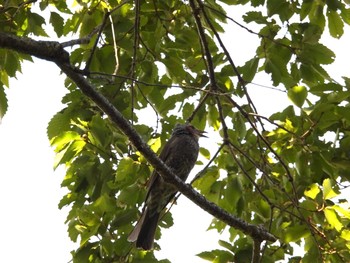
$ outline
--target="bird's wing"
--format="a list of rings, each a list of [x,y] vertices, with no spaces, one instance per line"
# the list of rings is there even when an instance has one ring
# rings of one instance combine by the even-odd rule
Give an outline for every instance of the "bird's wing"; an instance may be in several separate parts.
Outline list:
[[[161,159],[165,164],[171,152],[171,146],[177,143],[176,141],[178,140],[178,136],[172,136],[169,140],[165,145],[159,156],[160,160]],[[150,179],[148,183],[148,189],[145,200],[145,203],[147,203],[148,198],[152,188],[153,188],[153,185],[157,184],[158,181],[161,180],[160,175],[154,170]]]

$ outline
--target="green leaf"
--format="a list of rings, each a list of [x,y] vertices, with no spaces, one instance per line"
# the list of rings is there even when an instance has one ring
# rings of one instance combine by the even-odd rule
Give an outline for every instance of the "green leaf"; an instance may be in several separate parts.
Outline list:
[[[340,215],[346,218],[349,219],[350,219],[350,210],[346,210],[346,209],[338,205],[333,205],[332,207],[338,214],[342,214]]]
[[[350,24],[350,9],[348,8],[342,7],[341,10],[341,16],[344,22],[348,24],[349,26]]]
[[[286,243],[299,241],[302,238],[306,237],[310,235],[309,229],[304,225],[294,225],[296,226],[291,226],[284,229],[283,239]]]
[[[350,241],[350,230],[346,229],[343,229],[341,232],[341,238],[345,239],[346,241]]]
[[[8,106],[5,90],[4,92],[4,86],[0,84],[0,122],[1,124],[1,120],[5,114],[7,110]],[[2,74],[1,72],[0,74]]]
[[[229,252],[230,251],[216,249],[216,250],[202,252],[196,255],[199,257],[203,259],[211,261],[215,263],[233,262],[234,256],[233,254]]]
[[[293,10],[291,9],[289,4],[287,1],[283,0],[267,0],[267,5],[266,3],[267,8],[267,12],[269,17],[273,16],[274,14],[278,14],[280,18],[283,22],[288,20],[293,14]]]
[[[49,122],[49,123],[47,127],[47,135],[50,140],[66,131],[70,130],[70,118],[69,114],[65,113],[58,112]]]
[[[305,86],[294,86],[288,90],[288,97],[294,104],[300,108],[302,107],[307,97],[307,90]]]
[[[115,199],[109,196],[106,193],[101,196],[94,202],[93,207],[102,214],[103,213],[107,212],[111,212],[115,210]]]
[[[201,147],[200,148],[200,154],[204,157],[209,160],[210,158],[210,151],[205,148]]]
[[[219,177],[219,172],[217,168],[212,166],[213,167],[208,168],[205,174],[200,178],[193,183],[193,187],[197,188],[199,190],[204,194],[209,193],[212,186],[216,181]]]
[[[313,184],[307,188],[304,192],[304,195],[312,199],[315,199],[317,195],[320,191],[319,186],[317,184]]]
[[[28,27],[27,29],[28,33],[32,33],[35,35],[39,36],[43,36],[48,37],[48,36],[44,29],[43,24],[45,24],[45,19],[41,16],[35,13],[28,12],[28,18],[27,16],[28,22]]]
[[[218,242],[220,246],[221,246],[229,250],[230,251],[234,251],[234,246],[230,243],[223,240],[219,240]]]
[[[336,92],[342,91],[342,86],[336,83],[324,83],[326,84],[321,84],[313,86],[310,87],[310,93],[317,95],[321,95],[324,94],[325,91]]]
[[[339,233],[341,230],[344,226],[340,221],[335,211],[330,207],[326,207],[324,210],[324,212],[327,222],[329,223],[330,227],[335,228]]]
[[[19,71],[21,71],[21,65],[20,63],[21,61],[17,53],[14,52],[10,50],[7,50],[3,55],[1,51],[0,50],[0,55],[2,55],[4,60],[4,65],[0,68],[2,72],[2,67],[6,72],[9,78],[10,77],[16,77],[16,73]],[[2,80],[4,77],[5,82],[3,83],[6,83],[6,79],[4,74],[2,77]]]
[[[309,18],[311,22],[312,23],[318,26],[323,30],[325,26],[325,19],[323,11],[324,7],[324,3],[323,3],[319,1],[312,1],[312,7],[309,13]]]
[[[267,24],[267,18],[265,16],[264,17],[260,11],[252,11],[245,13],[243,16],[244,21],[247,23],[254,22],[258,24]]]
[[[335,38],[339,38],[343,35],[344,31],[343,26],[344,28],[344,24],[340,16],[336,11],[330,10],[327,13],[328,21],[328,25],[329,31],[331,36]]]
[[[313,0],[305,0],[301,2],[301,4],[300,17],[301,21],[305,19],[305,17],[309,15],[310,11],[311,11],[312,5]]]
[[[215,256],[213,252],[209,251],[206,251],[202,252],[196,255],[197,256],[205,260],[212,261],[215,259]]]
[[[132,158],[128,157],[121,159],[118,165],[115,177],[117,183],[126,182],[130,182],[134,181],[137,177],[137,173],[139,169],[139,167],[138,163],[133,160]]]
[[[323,32],[319,27],[313,24],[309,24],[309,23],[305,25],[307,26],[303,34],[303,38],[302,39],[303,43],[306,43],[314,45],[314,44],[318,44]]]
[[[210,126],[217,130],[220,128],[221,122],[219,120],[219,113],[216,107],[209,105],[208,106],[208,122]]]
[[[111,136],[111,132],[105,122],[100,115],[94,115],[92,119],[89,124],[90,131],[92,136],[92,138],[90,137],[92,143],[97,146],[100,147],[105,148],[109,146],[107,145],[110,145],[112,139]]]
[[[255,57],[250,60],[246,62],[244,66],[239,68],[239,71],[242,75],[245,82],[251,82],[253,79],[257,71],[259,62],[259,58],[257,57]]]
[[[305,43],[304,47],[299,55],[299,59],[305,63],[320,64],[330,64],[334,61],[335,55],[333,51],[332,51],[327,47],[321,44],[313,44],[315,45],[307,44]]]
[[[9,87],[9,76],[5,70],[1,70],[0,73],[0,84],[4,84],[2,85],[0,86],[3,87],[3,85],[7,87]]]
[[[72,142],[67,145],[63,145],[65,146],[65,148],[59,151],[60,152],[56,154],[54,162],[54,169],[55,169],[59,166],[57,165],[63,164],[70,163],[72,160],[74,156],[75,156],[80,153],[86,144],[85,141],[81,140],[77,140]]]
[[[333,199],[331,198],[335,197],[339,195],[333,190],[332,185],[331,179],[328,178],[323,181],[323,197],[325,200],[329,199]]]
[[[56,32],[57,36],[60,37],[63,35],[63,31],[64,21],[62,17],[57,13],[55,12],[51,12],[50,19],[49,21],[53,27],[55,32]]]
[[[76,132],[72,131],[68,131],[66,132],[62,132],[57,136],[51,140],[51,145],[56,147],[54,151],[58,152],[65,147],[67,143],[77,140],[80,140],[81,138],[80,134]]]

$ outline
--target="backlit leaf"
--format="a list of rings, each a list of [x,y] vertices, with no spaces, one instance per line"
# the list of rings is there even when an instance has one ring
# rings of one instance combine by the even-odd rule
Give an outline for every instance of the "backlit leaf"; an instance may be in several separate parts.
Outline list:
[[[288,97],[296,106],[301,107],[302,107],[307,97],[307,90],[305,86],[295,86],[288,90]]]
[[[333,190],[332,186],[331,179],[328,178],[323,181],[323,198],[326,199],[330,199],[337,196],[339,195]]]
[[[304,195],[312,199],[315,199],[317,195],[320,191],[320,190],[317,184],[313,184],[307,188],[304,192]]]
[[[327,207],[324,211],[325,216],[327,221],[331,227],[336,229],[339,233],[344,226],[343,225],[338,218],[338,217],[335,211],[331,208]]]

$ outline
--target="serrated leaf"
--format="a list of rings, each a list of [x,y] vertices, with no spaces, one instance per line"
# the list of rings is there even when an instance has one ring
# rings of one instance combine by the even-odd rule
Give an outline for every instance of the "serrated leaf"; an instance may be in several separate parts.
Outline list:
[[[50,19],[50,23],[53,27],[58,37],[61,37],[63,34],[64,19],[57,13],[55,12],[51,12]]]
[[[48,37],[48,36],[44,29],[43,24],[45,24],[45,19],[41,16],[35,13],[32,13],[30,12],[27,17],[28,21],[28,27],[27,29],[28,33],[32,33],[35,35],[39,36],[43,36]]]
[[[4,68],[0,67],[1,71],[4,69],[9,77],[15,77],[17,72],[20,71],[21,71],[21,63],[20,65],[21,60],[18,54],[17,53],[10,50],[4,53],[4,63],[3,67]]]
[[[70,128],[70,117],[68,114],[59,112],[51,118],[47,127],[47,135],[50,140],[62,133],[68,131]]]
[[[218,242],[220,246],[221,246],[231,251],[234,251],[234,246],[230,243],[223,240],[219,240]]]
[[[61,164],[65,164],[71,162],[74,156],[76,156],[83,148],[86,144],[85,141],[81,140],[77,140],[72,142],[67,145],[63,145],[65,146],[60,152],[56,154],[54,162],[54,169],[55,169]]]
[[[8,106],[6,94],[4,91],[4,86],[2,85],[0,85],[0,124],[2,118],[5,114],[7,110]]]
[[[75,140],[79,140],[81,138],[79,133],[72,131],[66,131],[68,132],[63,132],[58,135],[60,136],[57,136],[50,141],[51,145],[56,147],[55,151],[57,152],[59,151],[68,143]]]
[[[0,70],[0,81],[4,86],[9,87],[9,75],[7,74],[8,73],[2,70]]]
[[[243,16],[244,21],[247,23],[254,22],[258,24],[267,24],[267,20],[265,16],[263,16],[261,12],[257,11],[249,11],[251,12],[246,12]]]

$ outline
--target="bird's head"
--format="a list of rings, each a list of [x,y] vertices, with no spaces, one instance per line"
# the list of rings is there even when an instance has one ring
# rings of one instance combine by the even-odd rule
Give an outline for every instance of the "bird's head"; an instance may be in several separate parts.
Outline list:
[[[193,125],[189,124],[177,124],[174,129],[173,134],[174,135],[187,134],[193,136],[197,141],[199,138],[200,137],[208,137],[204,135],[205,131],[203,131],[196,129]]]

